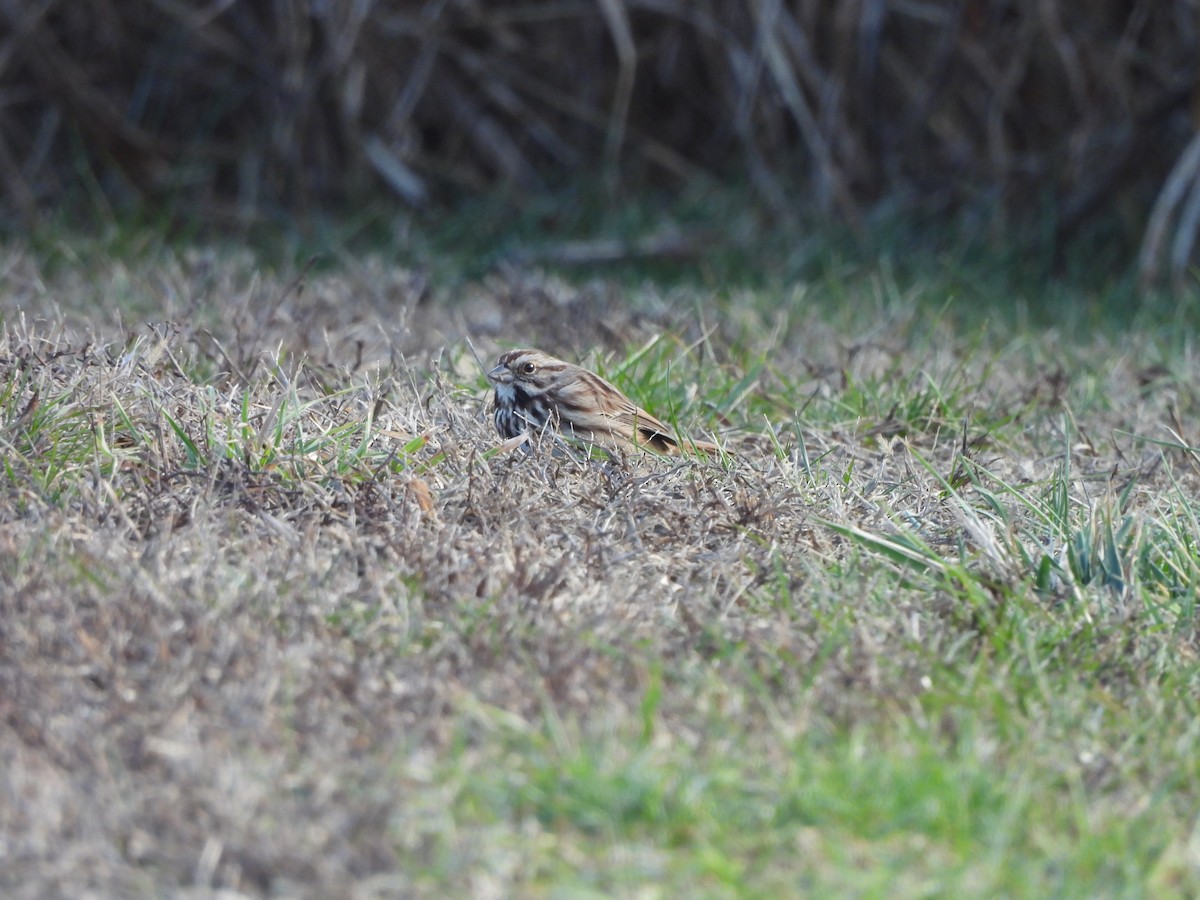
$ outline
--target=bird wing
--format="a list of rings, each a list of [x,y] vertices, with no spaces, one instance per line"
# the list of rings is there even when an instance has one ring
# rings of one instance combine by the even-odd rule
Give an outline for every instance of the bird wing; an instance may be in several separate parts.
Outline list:
[[[682,448],[675,434],[675,430],[647,411],[628,401],[622,404],[616,418],[629,438],[637,444],[646,446],[660,453],[673,454],[692,446],[708,454],[715,454],[719,449],[712,442],[688,440]]]
[[[582,395],[569,397],[571,415],[563,417],[580,436],[587,437],[589,432],[592,438],[603,444],[605,434],[621,436],[638,446],[666,454],[675,454],[692,447],[713,456],[720,449],[712,442],[687,440],[682,447],[675,436],[675,429],[634,403],[616,387],[593,373],[584,371],[584,376],[574,380]],[[602,390],[596,390],[597,383]]]

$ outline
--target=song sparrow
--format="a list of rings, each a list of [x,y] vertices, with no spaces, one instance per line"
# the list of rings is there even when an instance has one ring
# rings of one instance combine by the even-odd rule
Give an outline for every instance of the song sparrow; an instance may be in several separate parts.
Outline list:
[[[512,440],[524,434],[528,438],[550,428],[566,436],[592,444],[609,447],[629,444],[667,454],[676,454],[692,448],[711,454],[717,453],[718,446],[708,441],[685,439],[682,445],[671,427],[635,404],[610,382],[585,369],[531,349],[518,349],[503,354],[487,376],[494,385],[494,421],[500,436]]]

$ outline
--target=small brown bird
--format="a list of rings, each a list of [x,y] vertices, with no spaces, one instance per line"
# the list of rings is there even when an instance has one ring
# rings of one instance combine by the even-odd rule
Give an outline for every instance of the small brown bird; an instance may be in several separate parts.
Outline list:
[[[692,448],[714,456],[720,450],[715,443],[686,439],[682,445],[671,427],[635,404],[610,382],[587,370],[532,349],[518,349],[503,354],[487,376],[494,385],[494,423],[504,439],[515,439],[521,435],[528,437],[549,428],[575,439],[602,446],[632,445],[666,454],[677,454]]]

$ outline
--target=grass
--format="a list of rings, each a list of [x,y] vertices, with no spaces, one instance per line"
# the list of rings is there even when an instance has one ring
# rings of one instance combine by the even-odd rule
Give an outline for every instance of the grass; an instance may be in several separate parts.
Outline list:
[[[148,243],[145,251],[64,257],[5,246],[0,374],[0,884],[7,895],[84,894],[159,896],[192,890],[311,896],[1193,896],[1200,888],[1196,602],[1200,569],[1200,462],[1192,301],[1127,312],[1119,329],[1085,311],[1034,329],[1017,316],[958,310],[937,279],[909,279],[884,265],[778,286],[583,282],[517,269],[443,287],[375,258],[346,255],[337,266],[276,274],[251,255]],[[720,462],[645,456],[589,461],[496,452],[483,376],[462,339],[467,328],[485,360],[520,343],[586,362],[685,433],[718,436],[734,453]]]

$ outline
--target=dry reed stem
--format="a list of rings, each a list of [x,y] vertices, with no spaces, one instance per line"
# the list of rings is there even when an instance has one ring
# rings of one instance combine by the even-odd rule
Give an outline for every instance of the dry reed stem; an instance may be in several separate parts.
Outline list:
[[[1187,108],[1197,82],[1198,29],[1188,0],[1128,5],[1111,0],[1078,9],[1053,0],[955,6],[814,0],[802,3],[639,0],[498,5],[455,2],[285,2],[266,8],[217,3],[200,12],[180,3],[49,0],[33,5],[4,0],[0,16],[8,31],[0,66],[5,102],[0,105],[0,184],[11,207],[27,221],[61,196],[83,165],[99,186],[123,185],[148,200],[188,193],[202,210],[298,209],[364,196],[377,178],[406,203],[422,203],[452,182],[478,190],[506,181],[536,188],[549,172],[600,166],[632,183],[722,173],[744,163],[765,200],[783,212],[782,184],[804,169],[814,190],[842,218],[854,223],[865,205],[897,193],[965,202],[982,191],[1020,210],[1040,209],[1048,192],[1066,213],[1057,234],[1064,240],[1129,197],[1146,210],[1179,162],[1191,132]],[[1175,268],[1195,247],[1186,215],[1168,263]],[[1148,276],[1160,270],[1143,255]]]

